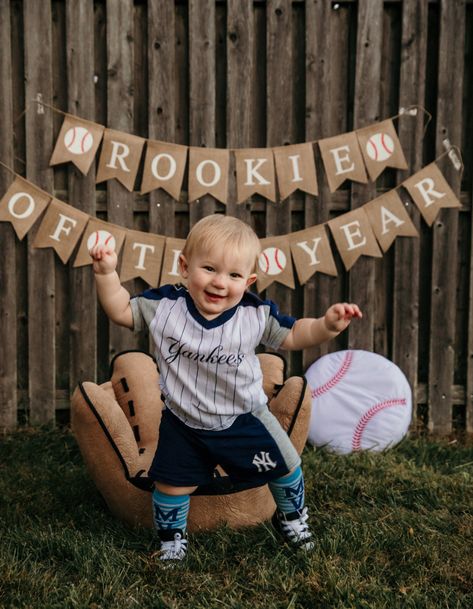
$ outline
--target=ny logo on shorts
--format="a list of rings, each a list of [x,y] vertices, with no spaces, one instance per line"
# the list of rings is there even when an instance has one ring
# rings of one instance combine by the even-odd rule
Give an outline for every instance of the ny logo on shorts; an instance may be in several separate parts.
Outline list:
[[[266,472],[270,470],[270,469],[274,469],[277,465],[277,463],[271,460],[268,452],[261,451],[259,455],[256,453],[252,462],[258,469],[258,472]]]

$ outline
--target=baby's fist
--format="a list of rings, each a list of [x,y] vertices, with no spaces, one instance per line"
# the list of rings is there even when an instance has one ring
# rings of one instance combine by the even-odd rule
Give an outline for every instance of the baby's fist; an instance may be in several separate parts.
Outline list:
[[[108,274],[115,271],[117,264],[117,256],[115,251],[110,246],[99,244],[90,249],[89,253],[93,260],[93,269],[96,274]]]
[[[327,311],[324,318],[325,325],[328,330],[332,332],[341,332],[347,328],[353,318],[362,318],[362,314],[357,304],[349,303],[338,303],[331,306]]]

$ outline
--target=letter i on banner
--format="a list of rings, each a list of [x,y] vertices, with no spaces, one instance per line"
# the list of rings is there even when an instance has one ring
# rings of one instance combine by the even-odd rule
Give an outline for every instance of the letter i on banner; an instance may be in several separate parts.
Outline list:
[[[277,147],[273,149],[275,163],[278,182],[280,199],[283,200],[297,190],[316,196],[318,193],[317,181],[313,148],[312,143],[305,143],[289,146]]]
[[[85,176],[87,174],[94,159],[103,135],[104,127],[98,124],[83,120],[71,115],[66,115],[65,119],[61,128],[50,162],[51,166],[71,161]]]
[[[135,278],[140,277],[152,287],[156,287],[158,285],[166,237],[139,231],[128,230],[126,234],[125,243],[122,256],[122,262],[120,272],[120,280],[124,282]]]
[[[32,183],[17,176],[5,194],[0,201],[0,221],[7,221],[11,223],[19,239],[22,240],[48,205],[52,197],[40,189],[36,188]]]
[[[33,246],[37,248],[53,248],[63,263],[67,263],[90,218],[89,215],[63,202],[53,198],[50,203],[36,235]]]
[[[171,284],[185,283],[179,269],[179,256],[185,244],[185,239],[180,239],[168,238],[166,241],[164,256],[160,281],[160,285]]]

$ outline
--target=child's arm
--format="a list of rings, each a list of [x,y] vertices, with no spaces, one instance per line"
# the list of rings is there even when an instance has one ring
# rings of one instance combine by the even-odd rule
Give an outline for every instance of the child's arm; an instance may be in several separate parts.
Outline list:
[[[322,318],[305,318],[297,320],[290,332],[280,347],[286,350],[300,350],[320,344],[334,338],[341,332],[347,328],[353,318],[361,318],[362,314],[359,308],[356,304],[338,303],[331,306]]]
[[[130,294],[121,284],[116,270],[117,260],[117,254],[111,249],[103,245],[99,245],[92,248],[89,252],[93,260],[93,267],[95,278],[98,297],[102,307],[109,318],[115,323],[133,329],[133,318],[130,303]]]

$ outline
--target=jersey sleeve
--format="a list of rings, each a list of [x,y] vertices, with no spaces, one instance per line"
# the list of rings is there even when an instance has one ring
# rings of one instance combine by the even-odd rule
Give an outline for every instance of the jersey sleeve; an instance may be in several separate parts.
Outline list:
[[[168,285],[162,288],[146,290],[142,293],[132,297],[130,300],[130,304],[133,320],[133,331],[138,332],[149,326],[155,315],[161,301],[167,295],[168,289],[167,291]]]
[[[282,344],[296,322],[296,318],[291,316],[283,315],[279,312],[277,305],[271,301],[263,301],[266,320],[265,328],[262,336],[261,343],[271,348],[278,349]]]

